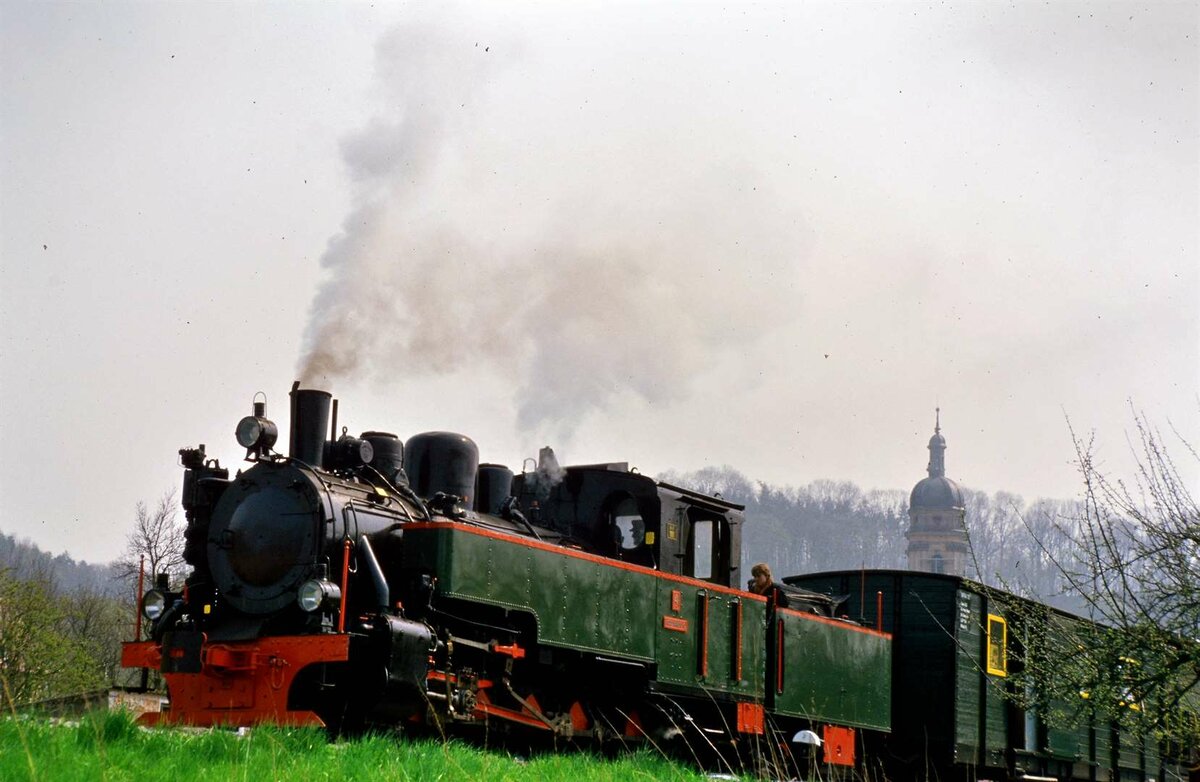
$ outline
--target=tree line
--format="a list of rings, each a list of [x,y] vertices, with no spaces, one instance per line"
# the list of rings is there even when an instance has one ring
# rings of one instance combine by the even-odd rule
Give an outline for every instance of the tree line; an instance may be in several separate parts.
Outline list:
[[[766,561],[779,576],[832,570],[907,568],[908,493],[900,490],[864,490],[850,481],[817,480],[801,486],[780,486],[753,481],[732,467],[722,465],[691,472],[668,472],[659,477],[665,481],[746,505],[746,524],[743,531],[742,571],[747,573],[752,562]],[[1087,606],[1056,565],[1071,558],[1072,539],[1062,531],[1063,521],[1083,513],[1081,502],[1043,499],[1030,502],[1008,491],[994,494],[964,488],[963,493],[971,554],[967,577],[1076,612],[1086,612]]]
[[[0,673],[7,707],[64,695],[86,692],[109,686],[118,679],[120,644],[132,632],[131,594],[119,599],[109,577],[110,568],[75,562],[63,554],[56,557],[44,553],[31,544],[0,533]]]
[[[136,684],[137,675],[120,667],[121,643],[135,637],[138,574],[144,566],[149,586],[154,572],[167,572],[178,577],[182,569],[182,526],[179,522],[174,491],[164,494],[154,506],[138,503],[123,555],[111,563],[99,564],[77,561],[65,554],[51,555],[31,543],[0,531],[0,705],[13,708],[47,699],[90,692],[116,685]]]

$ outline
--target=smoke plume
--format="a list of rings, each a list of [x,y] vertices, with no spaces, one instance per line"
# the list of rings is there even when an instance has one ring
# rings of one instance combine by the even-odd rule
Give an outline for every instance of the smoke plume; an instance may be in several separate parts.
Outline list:
[[[346,377],[393,384],[402,379],[485,368],[507,379],[516,390],[519,427],[552,427],[565,434],[580,417],[629,393],[655,404],[686,396],[699,369],[789,323],[796,308],[794,269],[804,246],[802,225],[757,173],[740,164],[737,134],[701,102],[663,104],[664,95],[614,84],[603,63],[528,60],[517,43],[490,29],[487,41],[473,37],[468,26],[414,22],[387,34],[376,48],[381,113],[343,142],[342,152],[355,184],[355,205],[322,257],[327,277],[312,306],[299,373],[306,384],[325,385]]]

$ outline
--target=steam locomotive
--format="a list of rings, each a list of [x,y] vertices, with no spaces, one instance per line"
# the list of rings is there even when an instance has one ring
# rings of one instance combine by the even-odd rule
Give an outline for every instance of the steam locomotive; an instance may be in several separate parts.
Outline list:
[[[328,392],[292,387],[288,455],[273,450],[279,433],[260,400],[235,429],[250,466],[232,476],[201,447],[180,450],[187,522],[185,560],[193,569],[180,589],[159,577],[140,603],[150,637],[124,645],[124,666],[160,670],[170,694],[169,709],[142,717],[146,723],[199,725],[308,724],[346,731],[381,725],[514,731],[589,742],[682,741],[696,753],[748,752],[796,767],[820,764],[823,774],[896,778],[934,768],[942,778],[1158,779],[1164,764],[1152,746],[1122,744],[1099,722],[1066,750],[1042,740],[1051,729],[1001,701],[1006,643],[991,634],[1015,599],[954,577],[879,571],[785,579],[787,608],[739,586],[744,506],[654,480],[619,462],[561,467],[549,448],[518,475],[502,465],[482,464],[470,438],[447,432],[418,433],[403,444],[394,433],[337,431],[338,404]],[[1090,759],[1078,759],[1080,741],[1090,748]]]

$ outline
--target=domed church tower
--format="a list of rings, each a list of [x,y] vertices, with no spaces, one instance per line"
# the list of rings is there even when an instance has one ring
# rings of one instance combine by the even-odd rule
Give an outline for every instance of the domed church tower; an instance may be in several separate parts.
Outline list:
[[[928,476],[915,485],[910,497],[907,557],[908,569],[965,576],[968,560],[968,540],[965,527],[965,509],[962,491],[956,483],[945,476],[944,454],[947,442],[940,432],[940,408],[938,408],[934,434],[929,443],[930,458],[928,466]]]

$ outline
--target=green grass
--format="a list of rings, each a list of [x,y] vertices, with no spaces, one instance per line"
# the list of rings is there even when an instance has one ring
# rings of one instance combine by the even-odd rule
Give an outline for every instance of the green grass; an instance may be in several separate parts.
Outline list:
[[[0,779],[8,781],[144,782],[151,779],[175,782],[264,782],[282,780],[345,782],[349,780],[409,780],[429,782],[440,780],[485,780],[489,782],[669,780],[673,782],[694,782],[705,778],[697,772],[646,751],[607,761],[585,753],[540,754],[526,760],[459,742],[418,741],[388,736],[373,736],[333,744],[317,730],[258,729],[241,736],[228,731],[141,730],[125,712],[95,712],[73,724],[58,724],[37,718],[5,718],[0,721]]]

